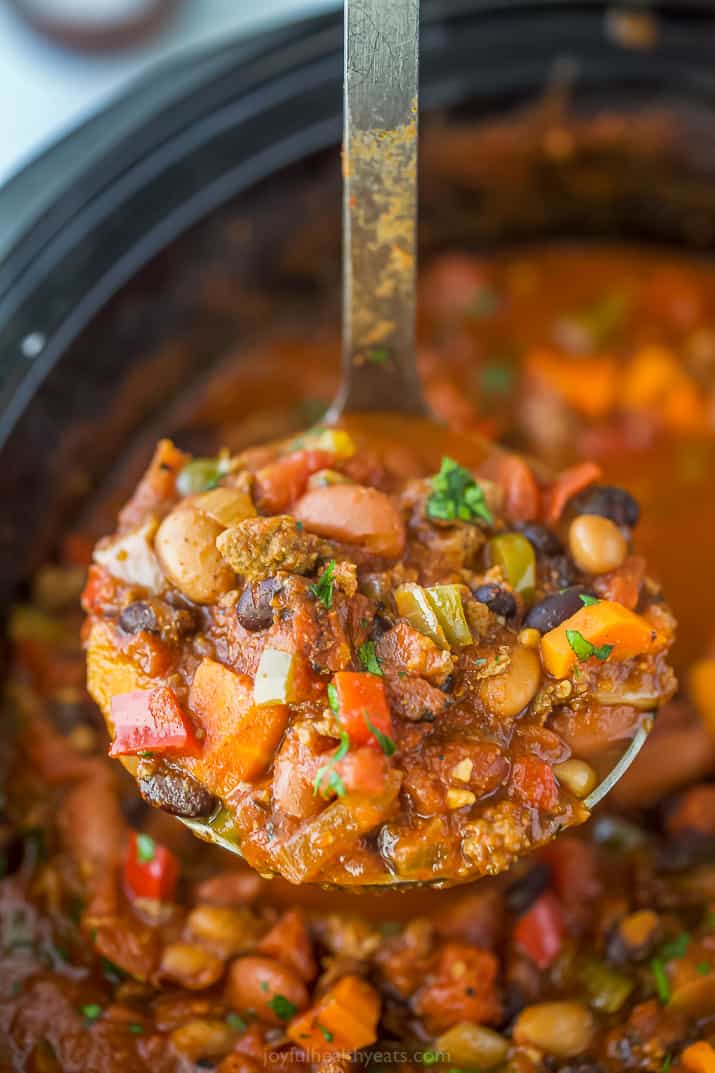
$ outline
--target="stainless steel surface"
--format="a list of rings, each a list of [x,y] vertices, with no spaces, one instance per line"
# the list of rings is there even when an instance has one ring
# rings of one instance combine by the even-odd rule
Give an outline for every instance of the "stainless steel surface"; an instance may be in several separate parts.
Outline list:
[[[419,0],[345,0],[343,195],[343,383],[332,413],[373,411],[426,412],[415,368],[415,323]]]

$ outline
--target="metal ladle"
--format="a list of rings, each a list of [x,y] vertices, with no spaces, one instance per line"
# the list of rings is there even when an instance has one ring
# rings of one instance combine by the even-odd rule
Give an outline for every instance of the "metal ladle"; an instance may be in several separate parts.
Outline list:
[[[413,435],[423,426],[425,440],[438,440],[440,454],[456,453],[466,465],[470,457],[483,456],[488,448],[477,437],[457,436],[432,419],[422,393],[416,367],[415,324],[416,320],[419,0],[345,0],[343,187],[343,320],[341,385],[326,420],[347,425],[358,441],[373,440],[382,415],[388,414],[395,439],[409,428]],[[582,803],[590,812],[627,771],[647,739],[647,720],[643,721],[614,767]],[[203,821],[182,820],[196,835],[239,855],[241,849]],[[415,885],[396,876],[386,875],[383,885]]]

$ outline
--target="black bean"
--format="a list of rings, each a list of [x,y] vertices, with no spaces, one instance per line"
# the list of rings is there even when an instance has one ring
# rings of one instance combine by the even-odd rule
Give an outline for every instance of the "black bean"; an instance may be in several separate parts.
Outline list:
[[[473,595],[476,600],[485,604],[495,614],[508,618],[515,613],[517,605],[516,600],[513,594],[503,589],[495,583],[486,583],[473,590]]]
[[[19,870],[23,863],[25,852],[25,843],[21,835],[8,829],[4,831],[0,830],[0,878],[14,874]]]
[[[186,773],[170,768],[161,766],[144,775],[141,771],[138,783],[140,794],[147,803],[173,815],[191,818],[207,817],[213,814],[218,804],[217,798],[192,777]]]
[[[587,590],[581,587],[570,587],[546,597],[532,606],[525,618],[524,627],[534,628],[543,634],[555,628],[582,608],[584,604],[580,597],[587,594]]]
[[[119,615],[119,625],[124,632],[130,634],[136,634],[143,631],[150,632],[158,632],[156,615],[152,607],[147,603],[140,601],[127,605]]]
[[[508,981],[503,991],[502,1016],[499,1026],[502,1030],[507,1030],[525,1006],[529,1004],[529,1000],[522,987],[515,981]]]
[[[369,634],[369,638],[374,641],[378,640],[393,628],[394,623],[385,612],[378,610],[371,624]]]
[[[541,524],[533,522],[527,522],[516,527],[532,545],[536,552],[544,556],[552,556],[560,554],[563,549],[561,543],[555,534],[548,528]]]
[[[270,578],[261,581],[246,585],[243,590],[236,606],[236,615],[241,625],[250,632],[254,632],[268,628],[273,624],[273,615],[272,600],[279,586],[276,578]]]
[[[558,555],[549,559],[547,565],[549,578],[554,587],[560,589],[572,585],[577,578],[577,571],[575,566],[567,555]]]
[[[616,486],[602,485],[593,485],[577,494],[570,500],[569,506],[576,514],[594,514],[608,518],[620,526],[635,527],[639,521],[640,513],[639,505],[632,495],[626,490]]]
[[[537,899],[549,889],[551,881],[551,871],[547,864],[539,863],[530,868],[528,872],[509,887],[504,894],[507,907],[510,911],[519,914],[525,913]]]

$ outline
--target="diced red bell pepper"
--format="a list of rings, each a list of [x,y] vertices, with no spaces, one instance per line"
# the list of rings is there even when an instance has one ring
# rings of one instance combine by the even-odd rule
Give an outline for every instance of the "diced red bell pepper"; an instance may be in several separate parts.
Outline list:
[[[179,872],[179,862],[173,853],[167,848],[158,844],[150,836],[131,831],[129,838],[128,849],[124,867],[124,878],[127,891],[131,897],[149,899],[154,901],[169,902],[173,899]]]
[[[515,760],[512,767],[510,786],[513,793],[528,806],[551,812],[558,805],[558,785],[552,769],[549,764],[537,757],[529,755]]]
[[[85,586],[81,596],[81,605],[84,611],[89,615],[97,614],[101,615],[105,607],[111,605],[115,594],[116,583],[107,570],[103,567],[93,563],[89,569]]]
[[[367,747],[348,752],[346,756],[335,765],[335,770],[342,780],[347,792],[362,794],[368,796],[378,796],[384,792],[389,770],[389,765],[387,759],[382,753],[378,753],[373,749]]]
[[[285,510],[305,492],[309,477],[314,473],[331,466],[334,462],[334,455],[324,450],[316,449],[306,449],[291,453],[259,469],[255,475],[255,483],[254,488],[256,501],[261,510],[271,513],[277,513]]]
[[[392,732],[392,720],[386,697],[383,679],[369,672],[352,672],[342,671],[335,674],[334,682],[337,693],[339,718],[353,745],[370,745],[377,748],[383,747],[370,725],[382,735],[391,738]]]
[[[111,701],[111,713],[114,726],[114,738],[108,754],[113,757],[148,752],[178,755],[197,755],[202,750],[190,719],[181,707],[175,694],[169,687],[162,686],[151,690],[136,690],[114,696]]]
[[[519,917],[514,929],[513,938],[539,969],[545,970],[556,960],[563,946],[565,930],[562,911],[559,903],[551,892],[546,892],[534,902],[526,912]]]

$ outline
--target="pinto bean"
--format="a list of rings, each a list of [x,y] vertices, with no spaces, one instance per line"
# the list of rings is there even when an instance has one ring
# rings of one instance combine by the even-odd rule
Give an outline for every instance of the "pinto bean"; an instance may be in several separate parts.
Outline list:
[[[344,484],[318,488],[309,492],[298,501],[295,508],[295,516],[309,532],[345,543],[364,547],[376,555],[388,558],[396,558],[403,552],[405,541],[405,532],[402,520],[396,507],[387,495],[373,488],[357,485]]]
[[[195,507],[188,505],[174,510],[163,520],[156,535],[155,546],[160,563],[168,580],[188,598],[197,604],[213,604],[234,585],[235,578],[234,573],[222,557],[216,546],[216,540],[225,527]]]
[[[163,952],[159,969],[160,976],[190,990],[202,990],[210,987],[222,977],[225,963],[218,956],[198,945],[187,943],[174,943],[166,946]]]
[[[587,1050],[592,1040],[594,1032],[593,1018],[589,1011],[582,1003],[575,1001],[563,1001],[541,1003],[526,1007],[519,1015],[514,1025],[513,1032],[514,1041],[519,1044],[534,1046],[547,1054],[560,1058],[575,1057]]]
[[[187,930],[193,939],[212,950],[221,957],[227,958],[246,952],[255,944],[259,931],[257,919],[250,910],[207,905],[201,905],[192,910],[187,919]]]
[[[609,519],[593,514],[581,514],[572,521],[569,531],[569,550],[576,565],[585,573],[598,575],[614,570],[622,565],[628,553],[628,547],[626,541],[617,525]]]
[[[309,996],[305,985],[296,972],[270,957],[248,956],[236,959],[230,967],[227,985],[227,995],[229,1003],[236,1009],[252,1009],[265,1022],[276,1025],[283,1025],[294,1007],[296,1012],[303,1010],[309,1005]]]
[[[482,701],[491,713],[502,718],[512,718],[525,708],[534,697],[541,683],[541,665],[539,657],[533,649],[516,645],[511,654],[510,663],[502,674],[487,678],[482,682],[479,691]]]
[[[190,1020],[173,1030],[170,1037],[175,1048],[193,1062],[203,1058],[219,1058],[229,1053],[236,1042],[236,1034],[225,1021],[206,1018]]]

